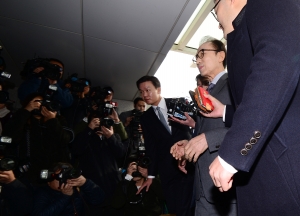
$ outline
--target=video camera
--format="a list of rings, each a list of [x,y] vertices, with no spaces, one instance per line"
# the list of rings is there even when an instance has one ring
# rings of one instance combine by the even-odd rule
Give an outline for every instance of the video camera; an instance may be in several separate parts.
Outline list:
[[[51,64],[49,60],[50,59],[42,58],[35,58],[33,59],[27,60],[23,69],[20,74],[22,77],[27,78],[33,76],[43,77],[48,78],[52,80],[59,80],[61,75],[61,73],[63,70],[64,69],[58,66],[59,65]],[[37,73],[34,72],[35,69],[39,67],[43,67],[44,68],[41,72]]]
[[[75,73],[71,75],[65,80],[65,84],[69,84],[71,85],[70,90],[71,92],[76,93],[84,92],[84,89],[85,87],[90,85],[90,83],[86,80],[82,78],[83,79],[78,78],[78,74],[76,73]]]
[[[52,172],[48,170],[41,170],[40,174],[40,178],[49,181],[58,180],[59,182],[59,188],[63,183],[66,184],[68,179],[75,179],[81,176],[82,171],[74,168],[72,168],[67,165],[63,165],[59,173]]]
[[[168,108],[167,114],[170,116],[172,116],[181,120],[186,120],[186,115],[185,117],[184,112],[187,112],[189,116],[195,119],[197,114],[197,109],[193,101],[189,102],[187,99],[183,98],[173,98],[167,105],[167,110]]]

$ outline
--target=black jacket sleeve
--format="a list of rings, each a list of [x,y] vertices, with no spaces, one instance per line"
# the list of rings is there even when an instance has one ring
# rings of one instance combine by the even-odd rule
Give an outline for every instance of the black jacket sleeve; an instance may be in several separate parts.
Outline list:
[[[94,205],[98,205],[102,203],[103,202],[105,197],[104,192],[101,188],[92,181],[88,179],[87,178],[85,184],[80,187],[80,191],[83,195],[84,199],[90,204]]]
[[[51,202],[53,194],[51,190],[53,189],[44,187],[39,189],[34,196],[34,204],[33,209],[32,216],[47,216],[60,215],[63,211],[65,207],[66,206],[71,202],[72,196],[70,196],[62,194],[58,197],[57,197]]]
[[[29,188],[26,187],[22,182],[17,179],[12,182],[11,183],[2,185],[2,196],[9,209],[12,215],[16,216],[20,216],[29,214],[31,212],[33,203],[33,197],[32,193]]]

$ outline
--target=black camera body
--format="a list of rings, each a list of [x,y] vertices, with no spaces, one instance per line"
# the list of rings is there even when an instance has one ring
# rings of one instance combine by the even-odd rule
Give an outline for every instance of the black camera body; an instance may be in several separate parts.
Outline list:
[[[115,124],[113,123],[115,123],[113,119],[109,118],[105,117],[107,118],[101,118],[100,121],[100,127],[103,126],[107,128],[109,128]]]
[[[131,116],[133,117],[129,125],[130,131],[130,139],[135,140],[137,140],[141,138],[142,132],[139,130],[140,126],[140,117],[142,116],[143,112],[135,109],[133,110],[132,111]]]
[[[6,156],[5,151],[6,146],[10,144],[11,144],[12,140],[10,137],[1,136],[0,139],[0,170],[3,171],[7,171],[16,169],[18,165],[18,163],[15,157],[11,156]]]
[[[40,102],[42,107],[43,106],[47,108],[46,109],[52,112],[56,112],[60,111],[61,107],[60,103],[56,101],[53,100],[53,96],[57,89],[57,86],[53,85],[49,85],[48,89],[46,89],[43,96],[43,100],[37,100],[34,102]],[[32,111],[33,115],[42,115],[41,112],[41,106],[39,110],[34,110]]]
[[[27,78],[33,76],[43,77],[48,78],[52,80],[59,80],[63,69],[57,65],[51,64],[49,60],[50,59],[40,58],[35,58],[33,59],[27,60],[23,69],[20,74],[23,77]],[[35,69],[39,67],[43,67],[45,69],[44,70],[38,73],[35,73],[34,70]]]
[[[83,79],[84,78],[78,78],[78,74],[77,73],[73,73],[75,74],[70,75],[65,81],[66,84],[70,84],[70,91],[74,93],[79,93],[84,92],[84,88],[87,86],[89,86],[89,82],[88,81]]]
[[[186,115],[185,117],[184,112],[187,112],[189,116],[193,118],[194,119],[196,119],[197,111],[197,109],[192,101],[190,102],[184,98],[173,98],[167,105],[168,112],[167,110],[167,112],[169,116],[172,116],[181,120],[186,120]]]
[[[66,184],[68,179],[75,179],[81,176],[82,171],[78,169],[72,168],[67,165],[63,165],[62,168],[59,173],[52,172],[48,170],[41,170],[40,177],[42,179],[49,181],[57,180],[59,181],[59,185],[60,187],[63,183]]]

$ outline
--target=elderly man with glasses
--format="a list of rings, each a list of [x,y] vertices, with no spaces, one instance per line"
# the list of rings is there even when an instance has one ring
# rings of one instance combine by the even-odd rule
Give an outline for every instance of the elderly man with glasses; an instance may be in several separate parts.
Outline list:
[[[189,141],[183,140],[172,146],[171,152],[174,157],[179,160],[180,170],[187,160],[195,162],[194,196],[196,205],[195,211],[195,215],[218,215],[235,216],[237,215],[236,206],[235,191],[233,190],[226,193],[221,193],[210,177],[208,167],[218,155],[218,150],[223,139],[228,130],[225,125],[221,117],[215,119],[203,117],[198,115],[193,136],[194,138]],[[205,37],[202,41],[198,49],[198,52],[193,60],[197,65],[201,76],[206,77],[211,81],[207,90],[212,95],[225,104],[231,104],[231,99],[228,81],[228,76],[225,70],[226,64],[226,52],[225,45],[220,41],[214,38],[209,37]],[[185,124],[185,122],[181,122],[180,123]]]

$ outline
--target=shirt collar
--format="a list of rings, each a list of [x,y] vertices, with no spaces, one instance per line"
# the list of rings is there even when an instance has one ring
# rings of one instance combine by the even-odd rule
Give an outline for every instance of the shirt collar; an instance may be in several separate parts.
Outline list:
[[[160,107],[160,109],[168,110],[167,109],[166,103],[164,98],[162,97],[158,105],[159,106],[155,106],[153,105],[151,106],[155,109],[158,107]]]
[[[221,77],[227,72],[225,71],[220,72],[218,75],[217,74],[214,78],[211,82],[211,83],[216,84]]]

